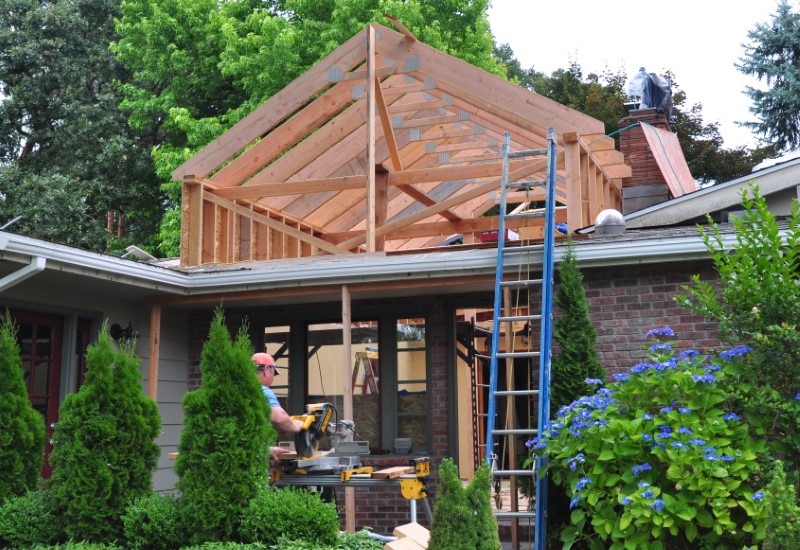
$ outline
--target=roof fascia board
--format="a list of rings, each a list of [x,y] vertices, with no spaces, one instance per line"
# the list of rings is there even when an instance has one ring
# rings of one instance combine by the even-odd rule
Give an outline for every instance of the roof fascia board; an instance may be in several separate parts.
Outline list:
[[[184,293],[186,274],[160,267],[87,251],[80,249],[7,233],[0,232],[0,257],[21,263],[30,263],[32,258],[39,257],[46,260],[46,269],[50,269],[123,283],[173,293]]]

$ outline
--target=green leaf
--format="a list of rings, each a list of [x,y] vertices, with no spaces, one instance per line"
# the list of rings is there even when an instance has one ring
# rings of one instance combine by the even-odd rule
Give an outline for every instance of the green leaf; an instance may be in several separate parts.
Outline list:
[[[619,528],[623,531],[627,529],[627,527],[631,524],[633,517],[627,512],[621,516],[619,523]]]
[[[602,451],[597,458],[598,461],[609,461],[613,460],[617,458],[617,456],[614,451],[606,449],[606,450]]]
[[[684,533],[688,541],[694,541],[698,534],[698,530],[697,526],[693,523],[688,523],[684,528]]]

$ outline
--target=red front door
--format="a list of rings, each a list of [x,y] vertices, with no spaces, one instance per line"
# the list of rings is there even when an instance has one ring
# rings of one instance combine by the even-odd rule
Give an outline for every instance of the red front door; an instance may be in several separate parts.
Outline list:
[[[11,310],[11,315],[17,326],[17,336],[21,354],[23,375],[33,407],[42,414],[46,427],[45,465],[41,475],[48,480],[52,472],[48,460],[51,447],[49,442],[52,435],[52,426],[58,419],[61,344],[63,332],[63,318],[58,316],[36,313]]]

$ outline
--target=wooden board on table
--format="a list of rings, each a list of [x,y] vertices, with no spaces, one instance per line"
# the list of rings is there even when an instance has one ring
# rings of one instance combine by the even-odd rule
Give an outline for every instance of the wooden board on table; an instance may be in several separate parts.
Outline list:
[[[403,475],[410,474],[414,473],[415,469],[411,466],[399,466],[395,467],[392,467],[375,471],[371,475],[372,478],[379,479],[392,479]]]

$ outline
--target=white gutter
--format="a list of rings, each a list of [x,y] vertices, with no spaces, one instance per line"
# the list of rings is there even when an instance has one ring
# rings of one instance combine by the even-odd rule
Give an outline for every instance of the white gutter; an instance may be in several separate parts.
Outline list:
[[[0,293],[44,270],[46,263],[46,259],[40,256],[35,256],[31,258],[30,264],[0,279]]]

